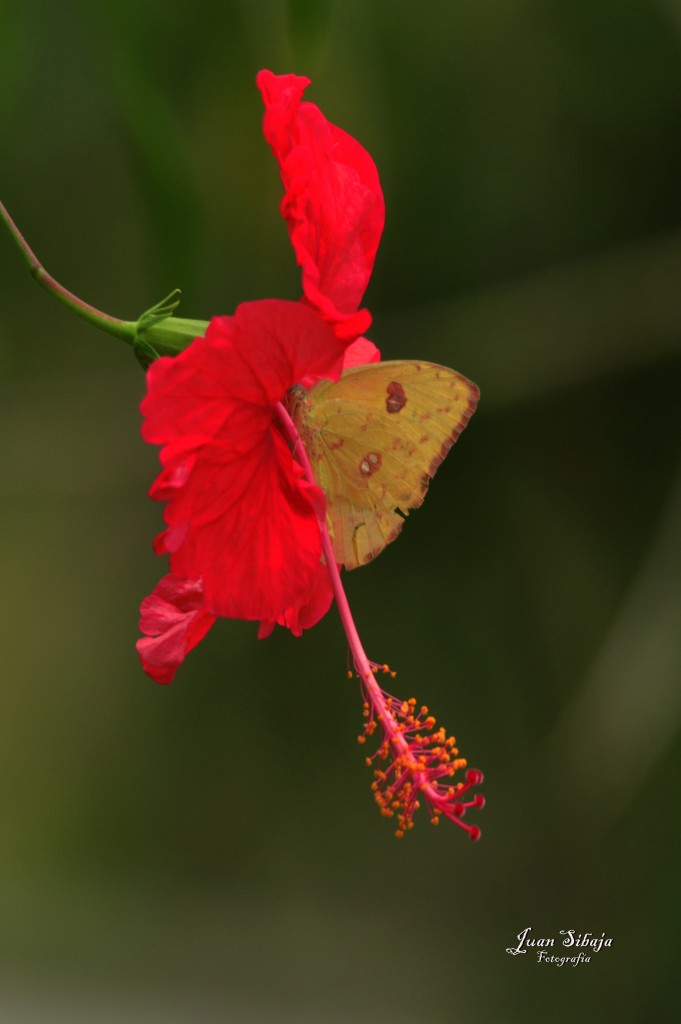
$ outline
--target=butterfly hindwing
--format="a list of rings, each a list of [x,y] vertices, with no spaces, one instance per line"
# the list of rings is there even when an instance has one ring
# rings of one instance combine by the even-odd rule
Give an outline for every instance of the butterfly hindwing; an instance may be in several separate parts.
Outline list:
[[[337,561],[350,569],[369,562],[391,541],[396,538],[409,511],[422,503],[431,478],[473,413],[479,396],[478,387],[456,372],[435,364],[416,361],[390,361],[347,369],[337,383],[322,380],[313,386],[306,398],[297,404],[294,414],[316,478],[326,495],[329,528]]]

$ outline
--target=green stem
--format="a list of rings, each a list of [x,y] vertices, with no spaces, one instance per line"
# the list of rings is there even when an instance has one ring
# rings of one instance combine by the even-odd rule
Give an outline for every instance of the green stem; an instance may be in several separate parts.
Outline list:
[[[88,304],[69,291],[52,277],[41,264],[21,233],[2,202],[0,200],[0,217],[16,245],[36,282],[62,304],[92,325],[134,346],[137,325],[133,322],[127,322],[111,316]]]

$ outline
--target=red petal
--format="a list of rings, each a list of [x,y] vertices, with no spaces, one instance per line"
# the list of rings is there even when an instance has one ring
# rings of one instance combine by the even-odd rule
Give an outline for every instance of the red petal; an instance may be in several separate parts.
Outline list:
[[[358,309],[371,274],[384,223],[384,200],[375,164],[364,148],[351,136],[327,120],[317,106],[300,100],[309,79],[291,75],[276,76],[265,69],[259,73],[256,80],[265,104],[264,134],[278,162],[285,192],[280,211],[286,220],[297,261],[302,269],[303,290],[307,300],[333,322],[343,321]],[[366,310],[339,329],[344,337],[367,330],[371,319]]]
[[[228,424],[237,447],[255,407],[269,412],[290,387],[309,374],[338,379],[347,342],[340,340],[313,310],[300,303],[281,300],[263,300],[239,305],[233,316],[213,318],[204,337],[199,338],[175,357],[163,357],[154,361],[147,371],[147,395],[140,406],[146,421],[141,431],[146,442],[160,444],[173,443],[173,456],[164,452],[162,460],[165,470],[154,486],[165,489],[177,483],[175,458],[181,456],[183,462],[211,441],[217,431]],[[152,496],[162,500],[165,494],[155,492]],[[246,439],[240,449],[247,450],[249,445]]]
[[[184,494],[170,503],[166,517],[191,514],[191,523],[185,541],[171,556],[171,567],[178,576],[200,575],[203,579],[207,607],[215,614],[244,619],[275,619],[307,594],[316,568],[321,558],[321,542],[314,505],[314,499],[323,500],[322,492],[305,481],[284,440],[274,427],[270,427],[261,441],[247,455],[231,458],[224,436],[219,436],[199,461]]]
[[[325,564],[319,564],[305,599],[296,605],[289,608],[277,619],[278,624],[290,629],[295,636],[301,636],[304,629],[308,629],[314,626],[329,611],[333,598],[333,593]]]
[[[368,339],[363,337],[358,337],[345,351],[343,362],[343,370],[353,367],[378,362],[380,362],[381,358],[380,350]]]
[[[178,579],[170,573],[162,578],[151,595],[144,599],[141,606],[140,630],[146,635],[136,645],[144,670],[155,681],[165,684],[170,683],[187,653],[201,641],[215,621],[215,617],[205,610],[201,582]]]
[[[145,439],[164,445],[161,458],[164,468],[152,490],[152,496],[169,500],[164,514],[168,528],[157,544],[158,551],[171,551],[171,566],[175,576],[202,580],[205,606],[213,615],[274,621],[307,600],[321,559],[321,544],[314,503],[323,503],[322,491],[306,482],[287,445],[272,423],[273,407],[306,372],[338,378],[345,346],[315,312],[302,304],[269,300],[240,306],[233,317],[213,319],[206,334],[173,359],[159,359],[148,369],[148,393],[141,407],[147,418],[143,431]]]
[[[306,592],[302,593],[296,603],[286,609],[273,620],[268,619],[261,621],[258,636],[260,640],[270,635],[276,624],[289,628],[294,635],[301,636],[304,629],[308,629],[315,625],[328,611],[333,599],[333,593],[326,565],[320,560],[317,564]],[[325,516],[325,503],[322,491],[315,487],[313,497],[317,518]]]
[[[364,337],[360,337],[346,348],[343,359],[343,371],[351,367],[365,365],[381,361],[381,353],[374,344]],[[309,391],[320,379],[320,375],[307,375],[299,381],[303,388]]]

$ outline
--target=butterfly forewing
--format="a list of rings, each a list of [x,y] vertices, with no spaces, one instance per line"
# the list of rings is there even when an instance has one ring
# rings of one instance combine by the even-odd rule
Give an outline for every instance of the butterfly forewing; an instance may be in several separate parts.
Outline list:
[[[455,371],[435,364],[415,361],[392,361],[351,368],[335,384],[325,380],[315,384],[303,402],[297,403],[294,415],[318,482],[326,494],[329,527],[337,560],[350,570],[371,560],[398,534],[408,512],[423,502],[429,481],[476,408],[479,392],[475,385]]]

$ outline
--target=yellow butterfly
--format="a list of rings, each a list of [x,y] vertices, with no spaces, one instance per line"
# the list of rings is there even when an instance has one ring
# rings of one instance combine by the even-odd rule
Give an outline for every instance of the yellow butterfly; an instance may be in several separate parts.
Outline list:
[[[316,479],[326,495],[329,530],[337,562],[351,570],[374,559],[398,535],[409,511],[422,505],[431,478],[474,412],[480,394],[477,386],[453,370],[431,363],[416,361],[390,361],[348,368],[337,383],[321,380],[307,392],[293,395],[292,415],[307,452]]]

